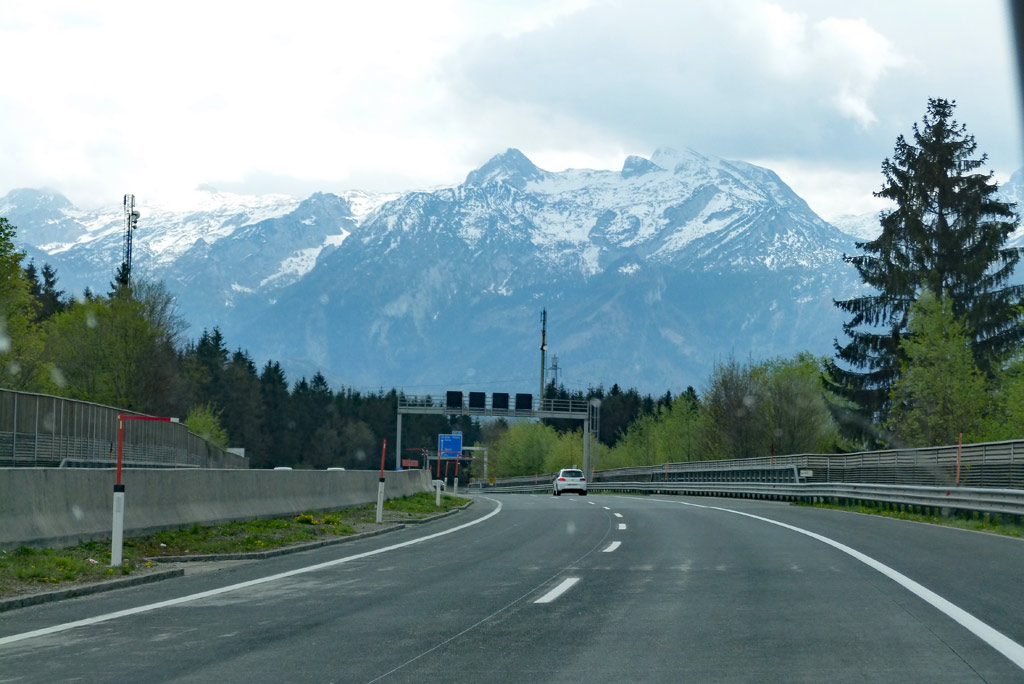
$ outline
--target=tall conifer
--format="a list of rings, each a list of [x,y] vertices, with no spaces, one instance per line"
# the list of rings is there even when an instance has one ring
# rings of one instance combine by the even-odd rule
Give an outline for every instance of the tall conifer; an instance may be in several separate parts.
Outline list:
[[[999,200],[992,173],[978,173],[988,156],[978,154],[974,137],[953,118],[954,101],[930,98],[921,125],[914,124],[912,142],[898,136],[893,157],[883,161],[884,186],[874,195],[893,201],[895,208],[881,213],[882,232],[877,239],[856,245],[864,253],[846,257],[873,293],[834,303],[852,316],[843,328],[849,340],[845,345],[835,344],[837,353],[827,370],[834,389],[877,420],[888,412],[891,388],[899,377],[903,356],[899,343],[907,331],[909,311],[923,287],[952,300],[953,313],[964,320],[970,331],[972,352],[979,369],[989,374],[1024,340],[1024,326],[1016,310],[1024,288],[1006,284],[1021,256],[1022,249],[1004,247],[1018,223],[1011,204]]]

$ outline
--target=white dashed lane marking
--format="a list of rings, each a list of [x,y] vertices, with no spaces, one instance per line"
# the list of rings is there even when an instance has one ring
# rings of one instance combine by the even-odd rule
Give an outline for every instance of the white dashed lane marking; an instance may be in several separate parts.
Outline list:
[[[609,544],[609,546],[604,549],[603,548],[603,552],[608,553],[615,551],[621,545],[621,541],[614,541]]]
[[[580,578],[576,577],[571,577],[564,580],[547,593],[535,601],[535,603],[550,603],[556,599],[578,582]]]

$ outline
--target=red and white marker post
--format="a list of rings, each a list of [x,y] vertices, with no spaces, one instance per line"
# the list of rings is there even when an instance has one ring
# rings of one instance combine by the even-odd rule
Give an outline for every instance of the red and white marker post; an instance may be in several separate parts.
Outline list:
[[[120,567],[123,562],[123,542],[125,495],[125,488],[122,482],[122,469],[124,434],[124,420],[134,420],[168,422],[179,422],[177,418],[140,416],[127,416],[120,412],[118,420],[118,447],[116,473],[116,481],[114,486],[112,530],[111,541],[111,567]]]
[[[383,442],[380,473],[378,491],[376,515],[376,522],[381,524],[383,517],[384,490],[385,486],[384,468],[386,451],[386,438]]]

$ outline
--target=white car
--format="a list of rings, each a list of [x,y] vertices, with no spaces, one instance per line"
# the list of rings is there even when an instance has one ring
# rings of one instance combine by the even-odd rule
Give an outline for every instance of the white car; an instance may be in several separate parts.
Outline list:
[[[432,481],[432,488],[436,489],[439,487],[443,492],[446,488],[445,480],[437,479]]]
[[[570,468],[566,469],[561,469],[553,482],[553,496],[560,496],[562,492],[569,491],[576,491],[582,496],[587,495],[587,486],[586,479],[582,470],[575,468]]]

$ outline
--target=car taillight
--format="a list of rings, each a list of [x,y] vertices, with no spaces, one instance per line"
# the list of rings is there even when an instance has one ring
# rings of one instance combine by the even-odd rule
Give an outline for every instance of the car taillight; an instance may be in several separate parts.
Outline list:
[[[558,480],[561,481],[566,481],[566,478],[564,477],[559,477]]]
[[[579,478],[581,481],[585,481],[585,477],[581,477]]]

